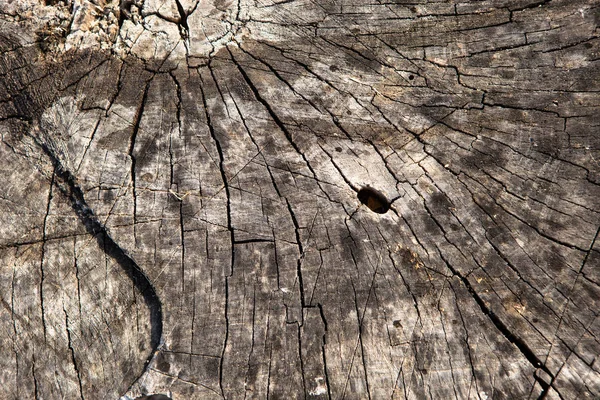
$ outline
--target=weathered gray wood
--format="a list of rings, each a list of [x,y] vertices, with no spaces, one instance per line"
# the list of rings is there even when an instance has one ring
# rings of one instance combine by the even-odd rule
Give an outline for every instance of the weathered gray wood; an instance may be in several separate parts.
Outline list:
[[[599,343],[600,191],[600,8],[595,0],[354,2],[146,0],[48,1],[26,0],[0,4],[0,172],[4,189],[0,191],[0,326],[3,332],[0,362],[0,398],[124,399],[159,393],[178,399],[240,398],[575,399],[600,397]],[[373,212],[356,193],[367,186],[383,193],[392,204],[386,213]]]

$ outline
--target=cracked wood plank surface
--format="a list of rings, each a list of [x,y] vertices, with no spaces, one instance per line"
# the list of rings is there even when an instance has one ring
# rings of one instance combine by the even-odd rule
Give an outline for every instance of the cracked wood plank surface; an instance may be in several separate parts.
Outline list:
[[[590,399],[600,397],[599,343],[600,273],[600,4],[594,0],[398,1],[394,2],[227,0],[25,0],[0,3],[0,255],[1,399],[129,399],[160,392],[176,399],[244,398],[421,399]],[[356,195],[365,187],[386,197],[374,206]]]

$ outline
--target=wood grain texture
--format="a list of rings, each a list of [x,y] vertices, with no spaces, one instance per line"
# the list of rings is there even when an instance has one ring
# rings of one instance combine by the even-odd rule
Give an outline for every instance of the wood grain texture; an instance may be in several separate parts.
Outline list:
[[[1,399],[130,399],[162,392],[174,399],[248,398],[417,399],[591,399],[600,397],[599,355],[600,259],[600,4],[594,0],[401,1],[364,3],[354,1],[102,0],[24,1],[0,4],[0,257]],[[357,196],[367,186],[376,196]]]

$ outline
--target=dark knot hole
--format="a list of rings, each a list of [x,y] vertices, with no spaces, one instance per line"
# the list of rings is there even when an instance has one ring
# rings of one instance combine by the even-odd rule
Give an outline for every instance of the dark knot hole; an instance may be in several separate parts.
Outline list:
[[[151,395],[144,395],[140,397],[138,397],[134,400],[172,400],[171,398],[165,395],[161,394],[153,394]]]
[[[387,212],[390,208],[390,202],[383,193],[371,187],[367,186],[359,190],[357,194],[358,199],[361,203],[365,205],[374,212],[382,214]]]

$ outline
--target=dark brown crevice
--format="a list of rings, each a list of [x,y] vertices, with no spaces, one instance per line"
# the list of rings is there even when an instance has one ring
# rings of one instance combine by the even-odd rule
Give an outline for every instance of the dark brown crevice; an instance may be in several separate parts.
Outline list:
[[[32,351],[32,356],[31,373],[33,378],[34,388],[34,396],[35,400],[38,400],[40,397],[40,390],[38,381],[36,375],[35,370],[36,362],[35,351],[35,347],[33,353]]]
[[[316,179],[316,174],[314,170],[305,155],[301,150],[284,123],[273,109],[269,102],[262,97],[258,89],[255,85],[239,62],[238,62],[229,48],[228,49],[231,59],[234,63],[258,102],[262,104],[272,119],[284,135],[297,154],[299,154],[311,172],[312,176]]]
[[[307,398],[307,394],[305,378],[306,373],[304,367],[304,363],[302,355],[302,336],[301,329],[302,331],[302,326],[298,321],[297,326],[298,348],[298,357],[300,365],[300,372],[302,384],[302,390],[305,399]]]
[[[175,0],[177,8],[180,18],[178,24],[178,25],[180,32],[181,37],[184,41],[188,39],[189,35],[189,31],[190,31],[187,19],[189,14],[185,10],[179,0]]]
[[[136,3],[132,0],[121,0],[119,7],[119,13],[118,24],[119,28],[121,28],[125,20],[125,19],[129,19],[131,16],[131,7]]]
[[[477,304],[484,315],[486,315],[498,330],[509,342],[516,346],[520,352],[535,369],[540,369],[550,376],[551,379],[554,379],[554,375],[550,371],[540,360],[535,354],[524,340],[516,334],[512,332],[508,326],[487,306],[485,302],[473,287],[467,277],[460,272],[446,259],[440,250],[439,254],[442,260],[453,275],[460,279],[473,299]],[[549,384],[535,374],[534,379],[538,381],[543,391],[548,389]],[[433,219],[442,232],[443,230],[437,221]]]
[[[182,293],[185,293],[185,259],[186,255],[185,242],[184,212],[183,209],[183,197],[179,201],[179,224],[181,247],[180,264],[181,262],[181,281]],[[181,117],[182,103],[182,95],[180,82],[179,82],[174,73],[171,72],[170,75],[176,87],[177,101],[177,108],[176,115],[178,127],[178,132],[180,137],[183,137],[182,128],[182,121]],[[170,188],[176,187],[176,191],[179,192],[179,182],[175,183],[175,175],[173,158],[172,139],[171,133],[169,136],[169,154],[170,176]]]
[[[253,286],[252,301],[252,312],[251,323],[252,327],[251,336],[251,344],[250,349],[248,353],[248,357],[245,376],[244,379],[244,385],[247,386],[249,379],[249,375],[251,371],[252,366],[251,361],[254,354],[255,343],[256,331],[256,286]]]
[[[541,369],[553,378],[553,375],[550,371],[539,359],[524,340],[511,331],[497,315],[491,310],[487,306],[484,301],[474,289],[468,280],[461,274],[447,263],[448,268],[464,283],[468,291],[479,306],[481,310],[491,321],[507,340],[516,346],[520,352],[530,363],[533,367]],[[544,390],[549,385],[540,378],[535,376],[536,381],[538,381]]]
[[[331,399],[333,398],[331,394],[331,385],[329,379],[326,354],[326,350],[328,326],[325,316],[322,304],[317,302],[317,306],[319,310],[320,316],[324,326],[324,332],[322,338],[321,350],[322,354],[323,366],[324,375],[327,389],[328,398]]]
[[[231,196],[229,182],[225,169],[225,159],[224,152],[219,139],[213,125],[204,90],[200,85],[200,92],[206,120],[210,135],[214,143],[219,156],[219,169],[227,200],[226,204],[227,228],[230,234],[231,255],[230,262],[230,270],[225,277],[225,302],[224,310],[225,328],[226,328],[223,340],[223,348],[221,354],[219,365],[219,386],[222,396],[225,397],[223,382],[223,375],[225,354],[229,338],[229,329],[230,325],[229,316],[229,279],[233,274],[233,270],[235,262],[235,254],[234,243],[236,243],[234,229],[232,225],[231,200]],[[216,81],[209,63],[209,69],[213,80],[216,86]],[[203,85],[205,84],[200,75]]]
[[[44,268],[47,237],[46,233],[47,231],[47,221],[50,211],[53,195],[53,190],[55,185],[56,173],[56,167],[52,174],[48,191],[47,206],[42,229],[42,240],[40,264],[40,281],[39,290],[41,313],[44,341],[47,341],[47,331],[45,315],[44,298],[44,287],[45,273]]]
[[[294,226],[296,239],[299,252],[299,256],[297,260],[297,273],[301,305],[303,308],[306,307],[304,292],[304,287],[302,273],[302,261],[304,256],[304,252],[301,240],[300,233],[300,227],[297,220],[294,212],[288,199],[285,198],[290,217]],[[299,321],[300,326],[303,321]]]
[[[139,131],[142,117],[147,99],[151,79],[146,83],[140,105],[136,112],[133,125],[133,129],[128,150],[128,154],[131,160],[131,171],[130,169],[132,183],[133,205],[133,225],[134,241],[136,237],[137,209],[136,175],[136,161],[137,159],[134,153],[137,136]]]
[[[138,377],[131,383],[130,388],[141,378],[147,370],[154,355],[162,341],[163,325],[162,304],[152,283],[146,274],[126,252],[112,238],[105,227],[98,219],[91,208],[87,204],[82,189],[78,186],[76,177],[68,170],[64,168],[59,159],[48,145],[33,137],[36,143],[50,160],[54,167],[54,175],[55,183],[61,192],[70,202],[71,206],[89,234],[94,237],[99,247],[122,268],[137,289],[142,295],[149,310],[151,331],[150,340],[151,350],[144,363],[142,371]]]
[[[300,97],[306,102],[316,111],[322,114],[324,110],[330,116],[332,121],[341,132],[350,140],[353,140],[347,131],[346,131],[332,111],[329,110],[329,108],[323,106],[323,110],[321,110],[319,106],[312,100],[296,90],[273,66],[264,60],[257,57],[250,52],[246,50],[239,43],[239,49],[243,52],[248,55],[253,59],[259,62],[267,67],[271,73],[272,73],[291,90],[293,94]]]
[[[311,178],[315,180],[321,191],[327,198],[331,202],[335,202],[321,184],[322,182],[317,176],[315,171],[305,154],[294,140],[293,136],[284,123],[279,117],[268,101],[261,96],[260,92],[242,66],[236,59],[228,46],[227,48],[231,59],[239,71],[247,85],[251,90],[256,100],[260,102],[264,107],[273,121],[278,127],[284,135],[294,150],[303,160],[311,174]],[[244,53],[249,55],[253,58],[256,58],[249,53],[248,53],[242,49]],[[268,167],[269,173],[271,167]],[[276,189],[279,195],[277,187],[275,186]]]
[[[65,315],[65,324],[68,342],[68,346],[71,356],[71,360],[77,376],[80,396],[81,400],[84,400],[85,398],[83,394],[83,387],[80,370],[76,359],[75,352],[72,341],[71,333],[71,329],[69,327],[69,318],[68,314],[66,310],[63,305],[63,311]]]

